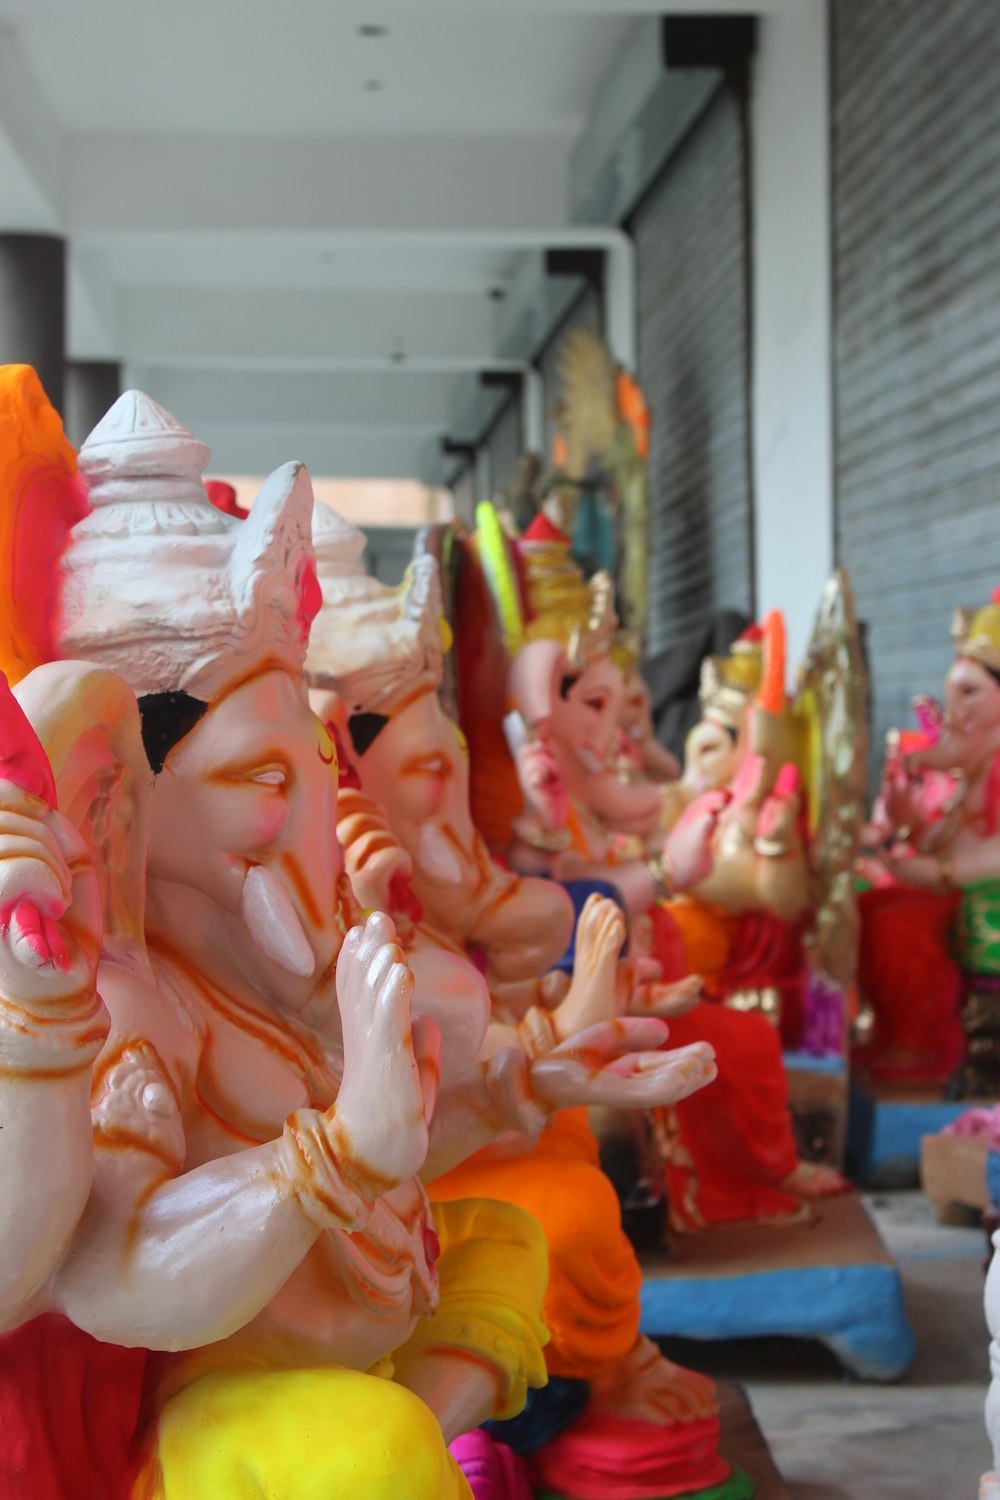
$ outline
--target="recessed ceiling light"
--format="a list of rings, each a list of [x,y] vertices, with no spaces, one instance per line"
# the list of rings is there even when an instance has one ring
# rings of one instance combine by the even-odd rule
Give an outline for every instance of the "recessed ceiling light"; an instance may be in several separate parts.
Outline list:
[[[367,92],[377,92],[381,90],[383,86],[380,79],[371,78],[365,81],[364,87]]]
[[[368,23],[357,26],[357,36],[367,39],[380,39],[388,36],[388,29],[385,25],[376,23]]]
[[[494,285],[488,289],[488,297],[492,300],[498,302],[504,299],[506,295],[506,288],[499,285]]]

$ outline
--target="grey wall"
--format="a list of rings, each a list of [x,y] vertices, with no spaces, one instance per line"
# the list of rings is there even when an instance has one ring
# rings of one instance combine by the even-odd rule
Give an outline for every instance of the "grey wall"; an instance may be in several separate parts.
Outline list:
[[[951,658],[948,626],[953,605],[984,603],[1000,578],[1000,7],[995,0],[832,0],[836,547],[839,559],[851,569],[860,617],[868,622],[874,712],[873,763],[880,763],[886,728],[912,722],[908,702],[917,691],[938,691]]]

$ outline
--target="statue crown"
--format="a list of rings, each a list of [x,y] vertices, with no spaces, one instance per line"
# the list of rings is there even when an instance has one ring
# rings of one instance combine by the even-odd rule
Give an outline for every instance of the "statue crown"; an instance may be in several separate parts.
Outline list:
[[[955,609],[952,626],[952,636],[957,656],[967,657],[978,662],[992,672],[1000,673],[1000,587],[993,591],[990,603],[977,610]]]
[[[709,656],[702,661],[699,694],[703,714],[716,719],[738,733],[747,709],[761,687],[763,676],[763,651],[760,631],[754,626],[733,644],[730,656]]]
[[[363,560],[366,541],[363,533],[325,505],[316,504],[313,523],[318,573],[324,601],[313,630],[306,670],[311,687],[332,689],[344,700],[350,713],[369,712],[389,704],[401,693],[425,679],[437,687],[442,679],[443,654],[450,644],[450,634],[444,620],[438,563],[426,553],[413,560],[399,589],[389,587],[367,573]]]
[[[307,469],[297,462],[284,465],[267,479],[246,521],[213,507],[201,479],[211,453],[157,403],[136,390],[121,396],[80,448],[79,467],[89,486],[90,513],[74,526],[62,564],[61,655],[98,662],[123,676],[137,695],[180,690],[207,700],[266,662],[301,672],[311,621],[320,604],[310,532],[312,491]]]

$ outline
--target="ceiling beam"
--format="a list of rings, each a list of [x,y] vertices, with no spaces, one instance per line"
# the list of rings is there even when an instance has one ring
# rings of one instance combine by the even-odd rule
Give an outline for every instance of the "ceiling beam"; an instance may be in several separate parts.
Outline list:
[[[481,366],[491,363],[494,345],[494,308],[487,297],[470,293],[428,293],[415,297],[411,292],[344,289],[323,294],[310,291],[236,288],[227,292],[212,288],[125,288],[122,293],[122,354],[126,359],[156,363],[163,359],[268,358],[333,360],[380,359],[386,364],[406,362],[410,358],[436,357],[469,360]]]
[[[75,135],[69,139],[67,223],[71,231],[213,231],[294,229],[372,231],[557,229],[566,225],[566,171],[570,142],[561,134],[509,137],[482,134],[354,136],[302,139],[124,133]]]
[[[57,231],[62,225],[65,195],[65,143],[57,121],[41,93],[19,37],[11,24],[0,22],[0,200],[3,231]]]

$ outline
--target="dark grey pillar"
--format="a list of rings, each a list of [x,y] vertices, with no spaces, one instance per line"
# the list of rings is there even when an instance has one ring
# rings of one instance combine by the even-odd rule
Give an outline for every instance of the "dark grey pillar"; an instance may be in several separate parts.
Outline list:
[[[65,241],[59,237],[45,234],[0,233],[0,363],[25,363],[33,365],[52,404],[62,413],[64,397],[65,328],[66,303],[65,282]]]
[[[63,416],[66,434],[77,449],[118,398],[122,389],[122,367],[117,361],[70,361],[66,363],[65,384],[65,405]]]

